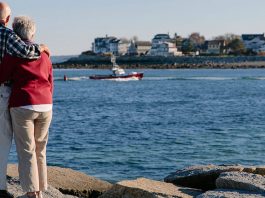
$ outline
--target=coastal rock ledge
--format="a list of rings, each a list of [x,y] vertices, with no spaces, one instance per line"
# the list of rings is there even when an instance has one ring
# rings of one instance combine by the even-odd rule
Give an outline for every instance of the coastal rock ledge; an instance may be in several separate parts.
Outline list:
[[[164,179],[166,182],[152,180],[144,178],[139,178],[135,180],[127,180],[119,182],[113,185],[109,183],[70,169],[55,167],[48,167],[48,177],[49,187],[48,191],[44,193],[44,198],[129,198],[261,198],[265,198],[265,179],[264,175],[265,171],[265,166],[255,167],[244,167],[240,165],[222,165],[218,166],[214,165],[205,165],[201,166],[195,166],[176,171]],[[17,165],[8,165],[8,191],[16,198],[22,198],[23,193],[19,183],[17,169]]]
[[[183,170],[177,170],[176,172],[172,173],[164,179],[165,182],[172,183],[176,185],[184,186],[194,188],[205,190],[211,190],[216,188],[216,186],[215,182],[221,173],[225,172],[238,171],[240,172],[244,170],[244,167],[237,165],[231,166],[233,165],[223,165],[219,166],[213,165],[203,165],[199,166],[194,166],[182,169]]]
[[[8,190],[11,195],[15,198],[25,198],[24,194],[25,194],[22,189],[19,182],[18,178],[14,178],[8,177],[7,182],[8,180]],[[47,191],[43,194],[44,198],[77,198],[76,196],[66,195],[63,194],[58,190],[51,186],[49,186]],[[2,196],[1,198],[3,198]]]
[[[255,167],[244,167],[240,165],[222,165],[218,166],[214,165],[204,165],[202,166],[194,166],[182,169],[175,172],[171,174],[164,179],[167,182],[175,184],[180,186],[194,188],[203,190],[205,192],[202,194],[197,196],[196,198],[258,198],[265,197],[265,179],[264,175],[265,171],[265,166]]]
[[[178,187],[172,184],[152,180],[144,178],[138,178],[140,179],[119,182],[113,186],[110,190],[106,192],[101,196],[98,198],[191,198],[201,194],[202,192],[203,191],[184,187]]]
[[[74,197],[91,198],[96,198],[100,196],[104,192],[108,190],[112,187],[112,184],[95,178],[87,175],[83,173],[72,170],[72,169],[56,167],[48,167],[48,181],[49,187],[48,192],[45,193],[44,198],[59,198],[63,197],[68,198]],[[7,173],[8,179],[8,188],[10,192],[14,197],[18,197],[23,195],[22,189],[20,187],[18,179],[18,169],[17,165],[13,164],[9,164]]]

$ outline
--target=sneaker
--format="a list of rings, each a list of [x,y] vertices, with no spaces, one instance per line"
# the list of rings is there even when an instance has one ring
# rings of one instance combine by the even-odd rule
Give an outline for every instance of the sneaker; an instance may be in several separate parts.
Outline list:
[[[14,196],[10,194],[7,190],[0,190],[0,198],[14,198]]]

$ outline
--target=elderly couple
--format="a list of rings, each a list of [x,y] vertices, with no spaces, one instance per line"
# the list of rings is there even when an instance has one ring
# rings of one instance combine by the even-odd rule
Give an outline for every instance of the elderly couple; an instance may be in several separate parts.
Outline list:
[[[46,147],[48,138],[48,130],[52,117],[52,94],[53,90],[52,65],[49,56],[49,49],[44,45],[38,45],[31,42],[36,30],[34,22],[28,17],[15,17],[13,24],[13,31],[6,27],[9,22],[11,11],[9,6],[5,2],[0,2],[0,85],[0,179],[0,198],[13,197],[7,192],[6,176],[8,157],[10,150],[13,134],[13,132],[18,156],[18,165],[20,181],[22,188],[25,193],[22,197],[37,198],[42,198],[42,192],[47,189]]]

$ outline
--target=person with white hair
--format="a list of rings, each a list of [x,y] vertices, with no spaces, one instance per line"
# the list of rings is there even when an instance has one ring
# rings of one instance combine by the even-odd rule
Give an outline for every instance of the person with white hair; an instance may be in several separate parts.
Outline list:
[[[18,157],[18,167],[21,187],[26,193],[25,197],[34,198],[42,198],[42,191],[47,190],[47,175],[46,152],[46,147],[48,139],[48,131],[52,117],[52,103],[53,85],[52,64],[48,55],[43,52],[38,60],[30,60],[13,56],[6,54],[3,59],[0,69],[0,81],[12,81],[11,95],[9,101],[9,105],[11,116],[14,135]],[[13,27],[13,31],[22,38],[23,41],[28,44],[33,44],[33,40],[36,30],[35,24],[33,20],[26,16],[14,17]]]
[[[27,59],[36,59],[40,58],[40,53],[45,51],[49,54],[49,49],[44,45],[31,44],[27,44],[20,39],[11,29],[7,28],[10,20],[11,10],[8,4],[0,1],[0,65],[3,58],[6,53],[15,56]],[[11,85],[9,81],[1,81],[0,84],[0,197],[3,198],[8,197],[12,197],[7,191],[6,178],[8,155],[10,151],[12,140],[13,134],[11,128],[10,114],[8,108],[8,102],[11,90]]]

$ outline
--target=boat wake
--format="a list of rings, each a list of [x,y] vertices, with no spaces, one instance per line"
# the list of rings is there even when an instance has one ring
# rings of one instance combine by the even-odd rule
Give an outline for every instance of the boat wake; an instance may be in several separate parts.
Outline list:
[[[159,80],[157,81],[162,80],[160,81],[167,80],[180,80],[178,81],[185,80],[194,80],[199,81],[199,80],[203,81],[201,80],[210,81],[216,81],[233,80],[237,80],[237,78],[229,77],[145,77],[145,80],[151,80],[149,81],[155,80]]]
[[[139,79],[137,78],[132,78],[134,77],[130,78],[123,78],[109,79],[104,79],[104,81],[113,81],[122,82],[135,81],[139,81]]]
[[[147,81],[163,81],[167,80],[180,81],[184,80],[195,81],[222,81],[241,80],[265,80],[265,77],[173,77],[170,76],[166,77],[146,77],[142,80]],[[139,81],[139,79],[137,78],[133,78],[125,78],[107,79],[103,79],[103,81],[113,81],[122,82],[135,81]],[[67,77],[67,81],[83,81],[90,80],[89,76],[82,76],[78,77]],[[55,76],[54,81],[64,81],[64,78],[62,77],[56,77]]]
[[[67,77],[67,81],[76,81],[89,80],[89,77],[87,76],[82,76],[80,77]],[[55,76],[54,81],[65,81],[64,77],[56,77]]]
[[[154,81],[174,80],[179,81],[183,80],[196,81],[223,81],[240,80],[265,80],[265,77],[145,77],[144,81],[145,80]]]

